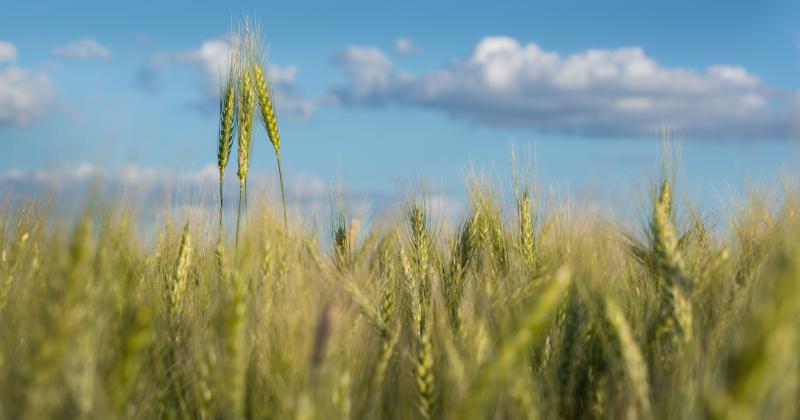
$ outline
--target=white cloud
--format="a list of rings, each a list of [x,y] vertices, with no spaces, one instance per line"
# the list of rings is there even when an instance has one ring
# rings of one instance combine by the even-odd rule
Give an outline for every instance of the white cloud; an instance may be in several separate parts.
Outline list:
[[[97,58],[100,59],[109,59],[113,56],[109,49],[92,38],[86,37],[62,46],[53,47],[52,52],[57,56],[70,59],[81,60],[85,60]]]
[[[298,88],[295,80],[298,70],[297,65],[292,65],[284,67],[276,64],[269,64],[267,69],[270,82],[275,98],[275,106],[279,114],[283,115],[287,115],[298,120],[305,120],[311,117],[316,109],[320,102],[319,98],[309,98],[303,95]]]
[[[314,175],[305,173],[300,173],[287,178],[286,188],[290,195],[302,199],[320,199],[325,198],[331,194],[332,189],[331,184]]]
[[[276,64],[268,64],[267,71],[271,87],[275,97],[275,106],[279,114],[285,114],[299,120],[305,120],[311,117],[316,109],[320,102],[319,98],[308,98],[303,95],[297,87],[296,78],[299,70],[296,65],[281,66]]]
[[[513,127],[532,127],[544,131],[600,136],[622,135],[626,136],[655,135],[667,124],[689,136],[708,137],[785,137],[790,135],[792,94],[771,87],[742,67],[714,65],[701,72],[683,68],[660,66],[640,48],[592,49],[565,56],[540,48],[536,43],[520,44],[516,39],[505,37],[486,37],[478,43],[469,57],[451,62],[440,69],[416,75],[397,70],[381,49],[365,46],[349,46],[334,59],[346,72],[347,84],[331,92],[334,100],[343,105],[375,106],[389,103],[433,109],[455,117],[494,126]]]
[[[395,49],[398,53],[403,54],[408,54],[413,53],[419,51],[419,46],[414,43],[410,38],[406,37],[400,37],[395,40]]]
[[[54,92],[54,87],[48,76],[42,72],[35,72],[12,65],[4,69],[0,68],[0,128],[7,126],[26,126],[43,116],[51,108]]]
[[[204,42],[197,48],[180,51],[154,54],[151,58],[149,64],[138,71],[131,82],[133,86],[149,91],[159,91],[165,84],[162,78],[162,72],[169,65],[173,63],[199,71],[202,77],[199,101],[191,106],[196,109],[216,111],[218,105],[219,83],[227,77],[228,64],[235,49],[228,39],[212,39]],[[307,98],[297,89],[296,78],[299,70],[296,65],[283,66],[269,63],[266,69],[275,97],[275,104],[280,114],[285,114],[296,119],[303,120],[311,116],[319,103],[318,98]]]
[[[196,170],[181,171],[173,169],[142,166],[131,164],[124,165],[117,172],[108,172],[106,180],[117,183],[128,188],[136,188],[143,191],[169,187],[182,188],[192,190],[199,190],[210,187],[217,187],[219,180],[219,171],[216,163],[209,163]],[[288,199],[295,202],[325,201],[329,199],[331,189],[330,184],[316,175],[309,173],[286,173],[286,190]],[[272,190],[273,194],[278,194],[275,173],[271,172],[251,171],[248,176],[248,184],[252,191]],[[234,195],[238,192],[238,179],[234,176],[235,168],[235,161],[231,166],[227,168],[226,185],[227,193]],[[65,173],[76,173],[76,169],[70,169]],[[207,192],[216,192],[216,188],[211,188]],[[62,168],[57,172],[66,172]]]
[[[35,72],[13,64],[17,57],[17,50],[15,45],[9,42],[0,40],[0,128],[8,126],[26,126],[43,116],[51,108],[54,94],[54,87],[47,74],[43,72]],[[7,65],[1,65],[5,62],[11,62]]]
[[[129,187],[152,188],[170,185],[191,185],[195,186],[212,185],[218,181],[219,172],[216,165],[209,163],[198,170],[188,171],[178,171],[170,169],[146,167],[130,164],[124,165],[116,174],[112,174],[118,182]]]
[[[169,52],[159,52],[151,55],[148,62],[137,70],[131,81],[131,86],[152,93],[160,92],[166,85],[163,72],[172,64],[177,64],[198,71],[202,78],[200,85],[200,95],[202,99],[191,106],[200,109],[215,109],[210,99],[218,95],[220,82],[226,76],[233,49],[230,43],[225,40],[214,39],[202,43],[198,48]]]
[[[0,63],[7,62],[12,62],[16,60],[17,54],[17,50],[14,44],[6,41],[0,40]]]
[[[295,65],[291,65],[283,67],[276,65],[269,65],[269,75],[271,83],[275,84],[280,83],[292,84],[296,82],[295,81],[298,71],[298,67]]]
[[[93,180],[104,176],[104,171],[98,166],[87,163],[72,165],[66,165],[45,169],[28,170],[12,169],[0,174],[0,187],[9,189],[18,192],[27,192],[60,191],[81,184],[89,185]]]
[[[227,75],[228,65],[234,50],[230,42],[223,40],[210,40],[205,42],[197,49],[182,51],[174,54],[175,61],[179,63],[200,69],[203,73],[205,77],[206,88],[211,95],[217,95],[219,83]]]
[[[350,100],[354,102],[370,102],[370,96],[375,95],[377,101],[385,100],[385,93],[393,89],[399,81],[395,79],[392,61],[378,48],[366,46],[350,46],[334,57],[334,61],[346,70],[348,81],[347,90],[340,95],[344,100]]]

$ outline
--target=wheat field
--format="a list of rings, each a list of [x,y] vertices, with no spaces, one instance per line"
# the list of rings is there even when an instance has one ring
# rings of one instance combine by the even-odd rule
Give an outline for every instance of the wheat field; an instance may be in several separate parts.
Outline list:
[[[146,238],[125,206],[93,205],[74,223],[49,212],[47,204],[8,199],[0,213],[0,419],[86,418],[91,419],[378,419],[593,419],[800,419],[800,198],[795,187],[786,187],[780,199],[756,194],[725,213],[709,217],[679,197],[667,157],[641,220],[617,223],[544,196],[527,175],[515,178],[512,200],[500,199],[501,186],[469,179],[469,202],[456,226],[438,221],[424,193],[411,194],[394,212],[365,228],[342,208],[334,208],[329,228],[321,235],[287,211],[286,201],[258,205],[246,196],[251,143],[266,137],[273,147],[283,191],[277,118],[257,32],[247,25],[238,33],[241,51],[232,61],[220,92],[220,129],[216,149],[220,173],[220,200],[230,154],[236,149],[240,191],[236,213],[225,213],[221,200],[218,218],[174,216]]]

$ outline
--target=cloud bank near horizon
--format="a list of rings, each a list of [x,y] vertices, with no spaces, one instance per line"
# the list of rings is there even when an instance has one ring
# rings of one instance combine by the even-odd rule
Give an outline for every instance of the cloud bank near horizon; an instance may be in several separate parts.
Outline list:
[[[211,163],[193,170],[184,170],[127,164],[115,169],[84,162],[79,164],[65,164],[55,167],[32,170],[11,169],[0,173],[0,197],[9,192],[13,193],[18,203],[24,203],[28,200],[52,202],[62,206],[55,211],[78,213],[84,210],[86,196],[100,193],[114,202],[134,205],[133,210],[148,214],[167,209],[179,210],[189,208],[202,213],[216,215],[219,203],[217,193],[219,174],[216,164]],[[342,201],[350,217],[366,220],[373,216],[401,208],[402,196],[386,191],[355,190],[312,173],[296,172],[286,174],[286,195],[289,205],[296,209],[300,209],[304,216],[323,219],[330,217],[338,200]],[[443,221],[455,222],[461,211],[462,200],[439,188],[433,188],[425,199],[429,210]],[[274,174],[254,171],[248,177],[251,194],[257,201],[261,200],[278,210],[280,195]],[[232,212],[237,199],[238,181],[233,175],[225,178],[225,203]]]

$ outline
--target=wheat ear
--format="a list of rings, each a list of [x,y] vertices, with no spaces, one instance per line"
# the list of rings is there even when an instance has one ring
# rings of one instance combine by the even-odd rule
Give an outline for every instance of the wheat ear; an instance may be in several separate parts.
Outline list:
[[[517,208],[519,227],[519,245],[525,266],[527,270],[532,271],[535,267],[536,263],[535,246],[535,229],[531,210],[529,189],[525,188],[520,194],[517,200]]]
[[[219,198],[220,202],[219,215],[219,225],[220,236],[222,235],[223,217],[223,185],[225,169],[228,163],[233,139],[235,108],[235,91],[233,81],[233,72],[232,63],[229,63],[228,74],[224,83],[220,97],[220,124],[217,153],[219,174]]]
[[[184,227],[177,260],[170,289],[170,293],[169,297],[172,311],[174,316],[179,316],[181,312],[183,299],[187,285],[188,273],[191,259],[192,249],[192,244],[191,237],[188,222]]]
[[[281,164],[280,151],[280,135],[278,127],[278,122],[272,97],[272,93],[268,84],[261,64],[253,61],[252,68],[262,120],[269,139],[274,149],[277,163],[281,193],[284,221],[284,228],[288,225],[287,221],[286,198]]]
[[[659,325],[657,335],[674,326],[685,341],[691,340],[692,332],[692,306],[687,293],[690,286],[690,282],[685,272],[683,259],[678,249],[677,237],[671,220],[672,208],[672,190],[669,182],[665,179],[661,184],[660,191],[654,205],[652,227],[653,249],[662,279],[661,289],[665,304],[661,325]]]
[[[434,358],[429,326],[423,325],[419,338],[417,357],[415,361],[415,377],[417,388],[418,410],[423,419],[429,419],[433,418],[433,412],[435,408],[435,401],[436,391],[434,377]]]
[[[238,61],[239,90],[238,129],[238,168],[237,175],[240,181],[238,211],[237,216],[236,241],[238,247],[239,230],[243,196],[246,197],[246,182],[250,159],[252,129],[255,107],[253,84],[250,66],[252,43],[252,35],[247,29],[243,38],[244,45]]]
[[[647,367],[639,347],[636,342],[630,327],[622,311],[616,303],[610,298],[606,298],[606,318],[613,328],[616,337],[619,343],[620,350],[626,369],[627,374],[636,393],[640,408],[642,412],[642,417],[647,418],[651,418],[651,412],[649,396],[649,387]]]

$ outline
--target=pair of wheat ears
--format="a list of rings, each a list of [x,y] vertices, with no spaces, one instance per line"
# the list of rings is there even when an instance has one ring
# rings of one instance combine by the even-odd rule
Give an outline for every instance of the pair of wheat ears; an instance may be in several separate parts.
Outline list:
[[[247,179],[252,152],[253,124],[258,106],[259,116],[275,153],[279,177],[285,228],[287,224],[286,200],[280,153],[280,137],[274,99],[269,80],[269,75],[265,70],[265,57],[257,26],[245,21],[239,31],[230,37],[233,50],[228,61],[226,71],[220,85],[220,100],[219,104],[220,120],[217,155],[220,185],[219,199],[220,203],[219,212],[220,236],[223,228],[223,184],[225,172],[233,145],[234,131],[237,137],[239,194],[236,229],[237,244],[243,203],[247,207]]]

